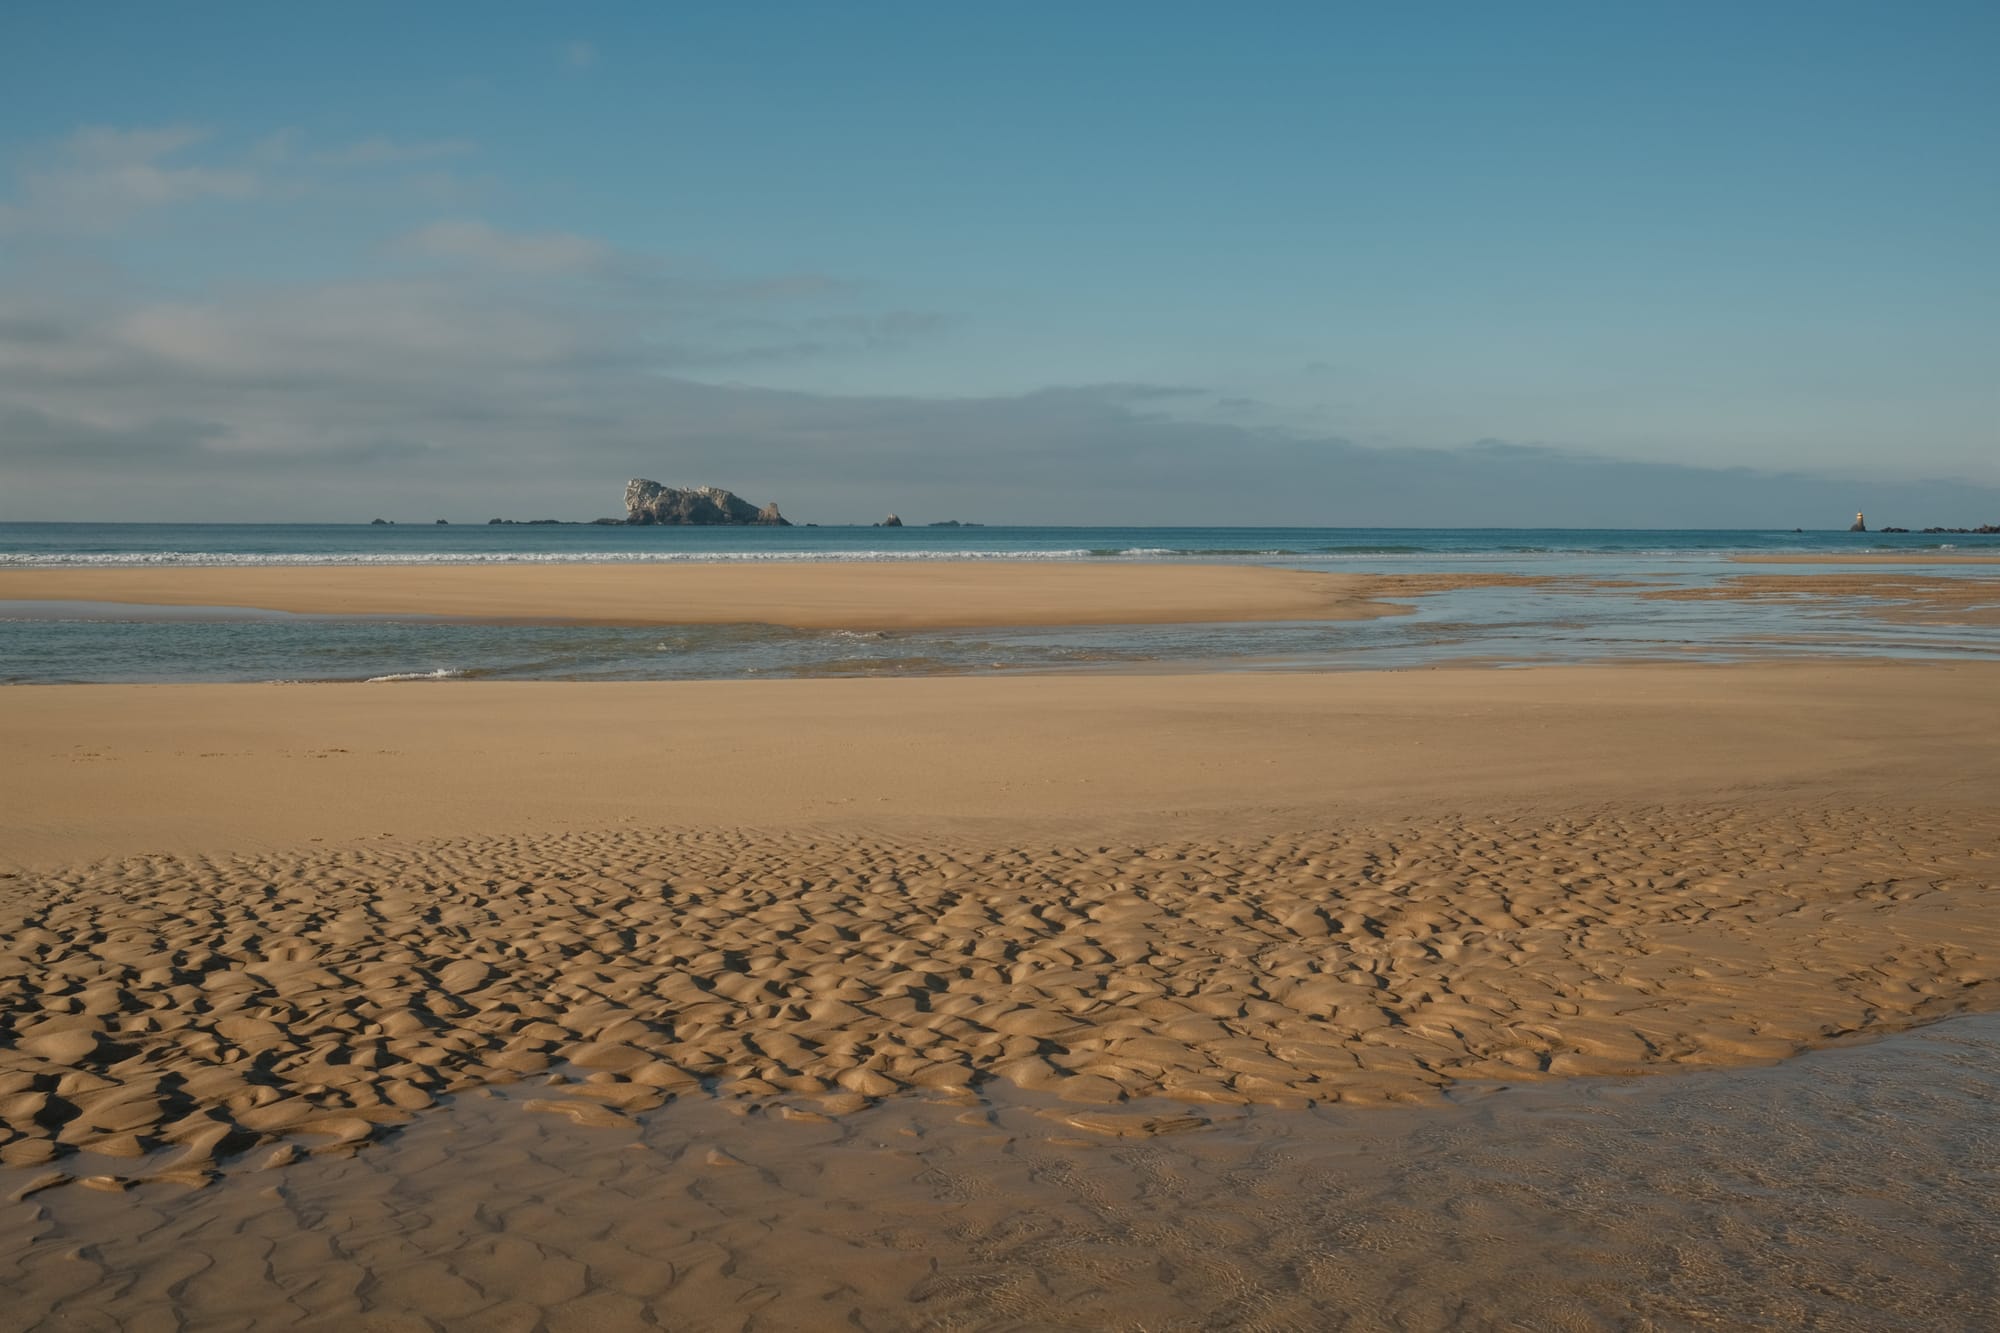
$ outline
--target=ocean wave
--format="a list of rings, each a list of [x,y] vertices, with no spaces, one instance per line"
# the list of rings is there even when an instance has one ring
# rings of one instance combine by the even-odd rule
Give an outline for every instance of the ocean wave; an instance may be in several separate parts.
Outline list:
[[[0,553],[0,568],[111,567],[214,567],[547,564],[590,563],[721,563],[1084,560],[1101,553],[1084,548],[1053,550],[884,550],[836,551],[820,550],[685,552],[610,551],[511,552],[270,552],[252,553],[184,551],[157,552]],[[1111,554],[1142,554],[1136,551]]]
[[[785,549],[683,551],[635,550],[459,551],[175,551],[0,552],[0,569],[69,568],[457,566],[571,564],[651,564],[682,565],[796,563],[1195,561],[1277,560],[1306,563],[1383,562],[1403,558],[1426,562],[1492,561],[1537,562],[1594,557],[1711,562],[1773,549],[1839,552],[1839,548],[1699,547],[1650,546],[1646,547],[1497,545],[1462,548],[1395,543],[1344,543],[1313,547],[1104,546],[1047,549],[951,548]],[[1914,552],[1955,549],[1949,543],[1928,547],[1900,546],[1892,549]]]
[[[1087,553],[1094,558],[1200,558],[1223,557],[1295,557],[1306,553],[1286,548],[1144,547],[1093,548]]]
[[[365,683],[380,683],[463,678],[471,674],[464,670],[444,668],[440,668],[427,672],[412,672],[394,673],[366,678]]]

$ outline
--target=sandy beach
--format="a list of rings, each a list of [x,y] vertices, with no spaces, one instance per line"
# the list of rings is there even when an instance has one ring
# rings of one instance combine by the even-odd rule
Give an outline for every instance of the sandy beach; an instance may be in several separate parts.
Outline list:
[[[90,601],[169,606],[239,607],[299,613],[440,616],[636,625],[760,623],[810,629],[1232,622],[1362,619],[1406,610],[1375,598],[1382,581],[1365,576],[1301,572],[1249,566],[925,561],[911,564],[780,563],[748,565],[634,563],[381,566],[92,568],[0,570],[0,601]]]
[[[225,1154],[359,1143],[456,1091],[570,1070],[532,1109],[603,1126],[704,1085],[822,1115],[904,1092],[957,1095],[990,1078],[1074,1107],[1086,1132],[1157,1133],[1162,1117],[1119,1112],[1129,1098],[1288,1106],[1429,1099],[1451,1084],[1773,1060],[1848,1033],[1882,1031],[1987,1003],[2000,968],[1991,850],[2000,840],[2000,669],[1967,665],[1621,668],[1338,675],[403,686],[17,687],[0,693],[0,840],[14,866],[0,888],[12,1037],[0,1052],[1,1159],[13,1165],[200,1181]]]

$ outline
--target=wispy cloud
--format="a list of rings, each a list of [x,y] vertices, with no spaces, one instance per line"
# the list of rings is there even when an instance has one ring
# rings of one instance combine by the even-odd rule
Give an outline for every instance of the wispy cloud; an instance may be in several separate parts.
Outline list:
[[[261,183],[257,172],[239,164],[192,163],[179,159],[211,137],[206,130],[185,124],[127,129],[97,126],[81,128],[20,174],[14,198],[0,201],[0,231],[101,231],[114,229],[137,214],[163,206],[209,198],[242,199],[258,194]]]
[[[72,133],[63,146],[69,156],[82,163],[109,165],[149,162],[179,153],[211,137],[210,131],[197,126],[179,124],[150,127],[128,128],[105,126],[85,126]]]
[[[396,182],[433,200],[462,195],[459,182],[434,165],[476,152],[476,145],[463,138],[404,139],[376,136],[314,149],[299,130],[288,127],[235,146],[221,141],[207,128],[185,124],[133,127],[85,126],[54,143],[30,151],[9,195],[0,195],[0,233],[100,234],[117,231],[165,207],[211,201],[300,199],[354,191],[367,177]]]
[[[598,49],[593,42],[581,39],[573,39],[561,45],[558,52],[562,67],[567,71],[580,72],[592,68],[598,61]]]
[[[476,145],[466,139],[398,140],[377,136],[324,150],[315,155],[315,160],[330,166],[359,168],[423,163],[467,155],[476,151]]]
[[[393,245],[400,253],[486,267],[512,273],[531,274],[582,273],[600,269],[610,262],[613,252],[609,246],[587,237],[567,232],[508,232],[476,220],[446,220],[433,223],[399,238]]]

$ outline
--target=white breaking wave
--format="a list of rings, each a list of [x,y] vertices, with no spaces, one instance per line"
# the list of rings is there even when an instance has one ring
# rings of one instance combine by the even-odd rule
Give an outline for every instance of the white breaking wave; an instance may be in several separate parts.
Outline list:
[[[417,672],[395,673],[369,678],[363,683],[377,683],[448,679],[461,677],[467,674],[464,670],[440,668],[427,672]]]
[[[967,560],[1084,560],[1096,554],[1088,548],[1012,551],[992,550],[924,550],[677,552],[564,551],[560,552],[435,552],[331,553],[297,552],[245,553],[185,551],[162,552],[0,553],[0,567],[140,566],[289,566],[448,565],[604,563],[864,562]],[[1174,554],[1163,550],[1144,554]]]
[[[129,567],[394,566],[558,564],[615,564],[850,563],[951,561],[1070,562],[1112,559],[1218,561],[1270,560],[1315,564],[1484,561],[1535,562],[1583,558],[1666,559],[1703,563],[1723,561],[1740,552],[1732,549],[1614,548],[1462,549],[1223,549],[1136,547],[1113,549],[1082,547],[1044,550],[867,549],[863,550],[804,549],[739,551],[301,552],[0,552],[0,568]]]

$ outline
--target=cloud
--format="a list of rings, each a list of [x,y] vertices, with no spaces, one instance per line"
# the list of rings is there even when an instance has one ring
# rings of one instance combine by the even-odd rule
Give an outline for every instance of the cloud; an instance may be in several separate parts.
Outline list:
[[[598,49],[592,41],[578,39],[566,42],[559,49],[559,56],[564,69],[571,72],[581,72],[594,66],[598,58]]]
[[[159,416],[110,427],[78,417],[58,418],[35,408],[0,404],[0,455],[22,465],[53,461],[67,466],[129,463],[136,458],[152,465],[189,462],[206,446],[225,435],[225,428],[218,424]]]
[[[329,166],[359,168],[414,164],[468,155],[476,151],[476,145],[468,140],[457,138],[405,141],[376,136],[318,152],[314,159]]]
[[[1865,484],[1819,477],[1616,462],[1550,446],[1487,439],[1461,448],[1367,449],[1335,433],[1279,429],[1222,389],[1170,383],[1086,383],[961,398],[789,392],[712,380],[811,357],[877,358],[951,334],[956,316],[887,305],[876,287],[816,273],[718,273],[565,231],[509,229],[480,218],[449,217],[406,229],[355,273],[325,281],[154,288],[108,264],[9,268],[0,300],[0,519],[351,519],[376,513],[593,516],[614,510],[625,477],[657,474],[722,483],[811,522],[870,521],[884,512],[1003,521],[1340,525],[1827,526],[1864,507],[1878,522],[1969,523],[2000,520],[2000,490],[1944,483]],[[422,173],[368,170],[448,159],[470,149],[462,141],[365,138],[317,152],[286,131],[228,155],[198,126],[88,127],[44,151],[18,179],[0,223],[74,230],[181,201],[295,197],[350,177],[361,190]]]
[[[98,126],[79,129],[19,176],[16,198],[0,201],[0,231],[103,231],[113,229],[140,213],[163,206],[211,198],[246,199],[260,192],[259,175],[243,166],[190,163],[175,160],[209,139],[207,131],[186,124],[126,129]]]
[[[566,312],[494,298],[476,287],[450,282],[370,280],[281,289],[226,301],[145,304],[128,312],[100,332],[112,345],[159,368],[172,368],[226,382],[270,382],[305,377],[385,381],[475,367],[495,372],[523,366],[564,366],[583,360],[613,360],[608,349],[593,346],[599,330]]]
[[[1499,457],[1532,458],[1538,459],[1553,458],[1579,458],[1576,454],[1538,443],[1526,443],[1490,437],[1486,437],[1475,441],[1464,447],[1467,452]]]
[[[427,225],[398,239],[393,247],[402,253],[433,259],[468,263],[514,273],[538,274],[587,272],[603,268],[613,258],[610,246],[570,232],[525,233],[504,231],[478,220],[444,220]]]
[[[282,165],[292,160],[297,152],[303,136],[297,129],[289,127],[274,131],[259,138],[251,145],[246,157],[247,161],[259,167],[270,167]]]
[[[885,512],[1000,521],[1340,525],[1827,526],[1863,507],[1880,522],[1982,522],[2000,517],[2000,491],[1943,484],[1862,485],[1830,478],[1617,462],[1489,441],[1459,449],[1367,449],[1343,438],[1184,417],[1214,396],[1176,384],[1079,385],[975,398],[808,394],[700,381],[691,360],[725,353],[667,316],[594,300],[588,290],[486,283],[477,272],[249,290],[188,302],[139,298],[87,311],[56,299],[0,298],[0,518],[352,519],[366,516],[597,515],[613,511],[626,476],[663,474],[724,484],[810,522],[869,521]]]
[[[65,143],[67,154],[81,162],[102,165],[117,165],[152,161],[179,153],[209,138],[210,132],[198,126],[181,124],[152,127],[126,128],[103,126],[86,126],[75,131]]]
[[[477,145],[460,138],[403,140],[374,136],[308,153],[302,135],[294,129],[278,130],[233,151],[218,146],[211,131],[185,123],[145,127],[85,126],[57,142],[30,153],[27,165],[17,174],[12,198],[0,198],[0,233],[72,235],[112,233],[151,213],[173,206],[203,202],[317,198],[347,191],[342,174],[433,164],[473,153]],[[457,192],[451,178],[404,172],[395,178],[428,194],[447,197]]]

